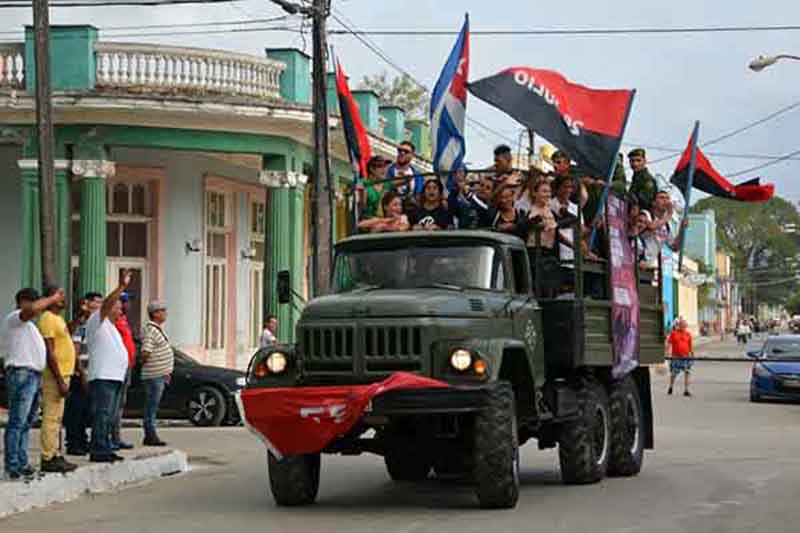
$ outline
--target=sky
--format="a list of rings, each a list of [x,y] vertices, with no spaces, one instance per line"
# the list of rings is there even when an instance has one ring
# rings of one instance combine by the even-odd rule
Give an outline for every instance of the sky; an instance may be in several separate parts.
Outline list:
[[[625,139],[625,150],[637,145],[683,149],[695,119],[701,122],[700,141],[720,136],[800,100],[800,62],[783,61],[757,74],[746,67],[757,54],[800,53],[800,31],[768,32],[589,36],[472,36],[470,79],[483,78],[513,65],[555,69],[573,81],[597,88],[637,88],[637,95]],[[795,0],[762,0],[758,2],[711,0],[672,0],[668,2],[633,0],[566,1],[549,3],[520,0],[493,1],[393,0],[333,0],[334,13],[360,29],[459,29],[467,11],[472,29],[554,29],[648,27],[800,25],[800,3]],[[101,39],[215,48],[263,55],[264,48],[292,46],[310,51],[311,33],[263,32],[205,35],[170,35],[176,32],[202,29],[163,29],[145,37],[112,37],[102,29],[117,26],[251,20],[283,15],[279,7],[266,0],[245,0],[226,4],[109,8],[61,8],[51,11],[52,24],[92,24],[101,30]],[[390,58],[428,87],[433,87],[456,36],[370,36],[371,40]],[[800,106],[774,119],[705,149],[711,153],[780,156],[800,149]],[[467,124],[467,161],[488,163],[494,145],[507,142],[515,149],[521,127],[501,112],[471,97],[467,105],[467,115],[502,134],[502,138]],[[352,80],[385,71],[397,73],[351,35],[332,35],[330,41]],[[776,194],[800,202],[800,156],[795,160],[785,161],[731,180],[735,183],[755,176],[776,184]],[[28,10],[2,9],[0,17],[0,41],[21,40],[21,28],[33,20]],[[768,161],[708,155],[723,176]],[[651,166],[652,171],[670,175],[678,157]],[[651,148],[647,152],[650,160],[671,154]],[[300,19],[294,18],[282,23],[298,29]],[[340,26],[332,19],[329,27]]]

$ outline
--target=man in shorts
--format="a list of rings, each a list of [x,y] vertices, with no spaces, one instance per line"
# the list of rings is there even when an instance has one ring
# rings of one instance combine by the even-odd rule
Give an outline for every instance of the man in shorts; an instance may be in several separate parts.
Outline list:
[[[667,340],[672,358],[670,361],[670,382],[667,394],[671,395],[673,391],[673,386],[676,379],[682,371],[684,374],[684,396],[690,397],[691,393],[689,391],[690,375],[693,364],[693,359],[694,355],[692,343],[692,336],[687,327],[687,323],[685,319],[679,317],[676,323],[676,327],[669,336]]]

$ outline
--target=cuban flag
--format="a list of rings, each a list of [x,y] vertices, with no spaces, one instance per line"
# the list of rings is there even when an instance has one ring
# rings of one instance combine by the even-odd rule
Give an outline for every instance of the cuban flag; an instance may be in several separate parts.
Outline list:
[[[447,173],[463,165],[465,153],[465,143],[464,132],[469,60],[469,25],[468,14],[465,19],[462,29],[433,90],[430,109],[431,137],[433,152],[433,163],[435,171]]]

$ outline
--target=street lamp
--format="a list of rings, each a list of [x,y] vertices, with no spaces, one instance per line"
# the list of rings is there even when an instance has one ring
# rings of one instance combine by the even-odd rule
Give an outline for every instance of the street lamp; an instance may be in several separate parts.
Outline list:
[[[781,59],[788,59],[800,61],[800,56],[781,54],[780,55],[768,56],[760,55],[749,63],[749,68],[755,72],[759,72],[776,63]]]

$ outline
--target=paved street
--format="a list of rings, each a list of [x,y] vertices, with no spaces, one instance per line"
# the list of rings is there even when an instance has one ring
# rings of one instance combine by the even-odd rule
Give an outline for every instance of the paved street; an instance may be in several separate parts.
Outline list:
[[[163,437],[189,453],[194,471],[114,494],[103,495],[16,516],[1,522],[3,530],[18,533],[112,531],[116,533],[272,531],[423,532],[522,531],[663,532],[796,531],[800,520],[800,404],[749,404],[746,386],[750,365],[743,363],[709,363],[696,365],[695,397],[665,396],[665,377],[656,377],[656,450],[647,454],[643,473],[634,479],[609,479],[596,486],[567,487],[560,484],[556,452],[538,452],[534,440],[523,448],[521,496],[516,510],[491,512],[477,510],[471,488],[451,483],[395,484],[389,481],[379,457],[325,457],[318,505],[299,509],[276,509],[269,494],[263,447],[242,428],[206,430],[176,427],[164,430]],[[736,355],[743,352],[730,343],[706,345],[706,353]],[[128,429],[128,437],[139,439],[138,430]]]

